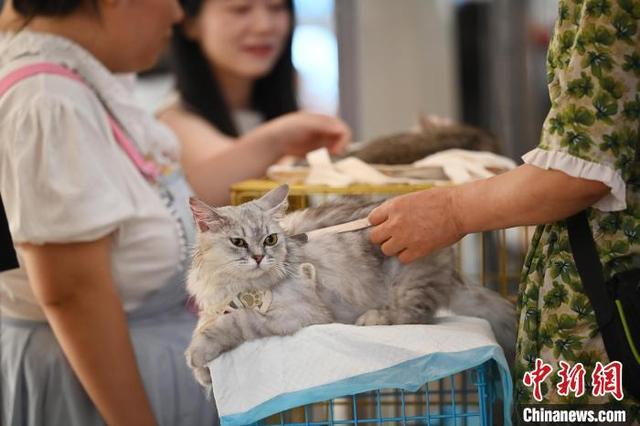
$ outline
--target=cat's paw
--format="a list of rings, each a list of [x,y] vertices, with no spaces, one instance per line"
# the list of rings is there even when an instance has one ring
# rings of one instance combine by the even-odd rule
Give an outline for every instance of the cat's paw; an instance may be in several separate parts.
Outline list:
[[[212,381],[210,371],[206,366],[201,368],[194,368],[192,371],[196,380],[200,385],[206,389],[207,393],[212,389]]]
[[[357,320],[355,324],[360,326],[381,325],[388,325],[392,324],[389,314],[387,310],[381,310],[373,309],[366,312],[360,316]]]
[[[212,383],[210,371],[207,366],[209,362],[216,358],[219,355],[214,348],[204,347],[201,345],[196,345],[192,344],[185,353],[186,363],[191,370],[197,382],[206,389],[210,389],[212,387]]]
[[[193,369],[205,367],[209,363],[218,357],[222,352],[222,347],[213,340],[202,337],[195,336],[185,353],[188,366]]]

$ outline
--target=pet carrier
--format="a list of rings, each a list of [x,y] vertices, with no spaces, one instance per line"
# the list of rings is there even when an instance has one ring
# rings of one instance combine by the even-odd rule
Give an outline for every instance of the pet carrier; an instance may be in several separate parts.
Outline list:
[[[209,365],[213,380],[213,390],[222,426],[311,424],[315,425],[400,424],[463,425],[492,425],[501,415],[494,413],[510,413],[512,388],[508,367],[501,348],[497,344],[488,323],[482,319],[466,317],[442,317],[434,324],[360,327],[342,324],[324,324],[307,327],[290,336],[274,337],[249,341],[230,352],[224,353]],[[503,404],[494,404],[499,399]]]

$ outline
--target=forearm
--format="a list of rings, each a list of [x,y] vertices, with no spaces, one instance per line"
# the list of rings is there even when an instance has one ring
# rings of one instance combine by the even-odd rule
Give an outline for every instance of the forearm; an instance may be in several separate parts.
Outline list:
[[[270,144],[261,134],[251,133],[245,136],[232,145],[208,154],[199,156],[194,152],[190,159],[183,158],[183,165],[187,179],[199,198],[211,205],[218,206],[229,204],[229,189],[231,185],[240,181],[252,178],[258,178],[264,176],[268,167],[280,159],[282,155],[281,151],[277,146],[277,140]]]
[[[280,144],[263,125],[238,139],[234,139],[219,132],[212,125],[202,118],[179,107],[165,109],[159,116],[176,134],[182,145],[181,163],[188,181],[198,197],[209,204],[217,206],[229,204],[229,187],[238,181],[265,176],[266,169],[283,155]]]
[[[155,423],[150,405],[147,399],[137,366],[129,336],[125,315],[121,307],[121,303],[114,287],[107,287],[80,294],[61,303],[44,305],[44,310],[50,324],[65,354],[83,386],[108,424],[127,425],[151,425]]]
[[[607,194],[610,188],[598,181],[575,178],[556,170],[546,170],[526,164],[513,170],[489,179],[472,182],[455,188],[452,195],[453,211],[458,213],[456,218],[462,233],[467,233],[506,228],[516,226],[549,223],[563,219],[592,205]]]
[[[310,151],[323,147],[334,153],[342,152],[350,137],[350,130],[342,121],[334,117],[304,112],[289,113],[271,120],[239,138],[235,141],[219,132],[203,119],[178,107],[163,112],[160,116],[176,133],[182,144],[182,155],[181,162],[188,180],[198,197],[209,204],[217,206],[227,204],[229,200],[229,187],[236,182],[250,178],[258,178],[264,176],[268,167],[286,155],[301,157]]]
[[[112,241],[109,236],[96,241],[81,243],[34,245],[21,243],[21,252],[29,278],[29,283],[39,303],[42,307],[57,339],[72,368],[90,397],[108,424],[129,425],[149,425],[155,423],[149,402],[146,397],[129,338],[126,320],[111,272],[111,254]]]

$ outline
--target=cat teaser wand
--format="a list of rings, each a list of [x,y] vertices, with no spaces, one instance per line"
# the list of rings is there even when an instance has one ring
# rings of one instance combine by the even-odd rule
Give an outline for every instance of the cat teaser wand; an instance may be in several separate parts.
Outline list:
[[[372,225],[367,218],[363,218],[352,221],[332,226],[322,228],[289,236],[289,238],[293,238],[305,243],[312,239],[329,234],[336,234],[364,229],[372,226]]]

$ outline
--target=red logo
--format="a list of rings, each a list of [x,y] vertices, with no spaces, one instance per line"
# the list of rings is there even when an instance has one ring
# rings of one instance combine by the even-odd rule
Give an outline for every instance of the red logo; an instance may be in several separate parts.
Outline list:
[[[618,361],[613,361],[604,366],[601,362],[597,362],[591,375],[592,391],[592,395],[596,397],[610,394],[619,401],[624,397],[622,386],[622,364]],[[560,369],[557,374],[560,378],[560,382],[556,386],[557,393],[561,396],[568,396],[571,391],[577,398],[585,394],[585,381],[586,369],[582,363],[578,363],[571,367],[566,361],[559,361]],[[534,369],[530,372],[525,373],[523,380],[524,385],[529,387],[533,386],[533,395],[535,400],[539,402],[542,401],[541,383],[552,373],[553,369],[551,365],[544,363],[542,359],[536,358]]]
[[[582,363],[578,363],[572,367],[565,361],[559,361],[561,369],[557,374],[561,378],[560,382],[556,385],[557,393],[562,396],[568,396],[570,391],[574,393],[577,398],[584,394],[585,390],[584,380],[586,371]]]
[[[548,364],[544,363],[542,359],[537,358],[535,362],[535,368],[530,372],[525,373],[523,379],[523,383],[527,386],[534,386],[533,393],[534,399],[539,402],[542,401],[541,384],[548,376],[553,370],[552,366]]]
[[[618,402],[624,398],[622,387],[622,364],[618,361],[613,361],[604,366],[598,361],[592,374],[593,396],[603,396],[609,393],[615,397]]]

